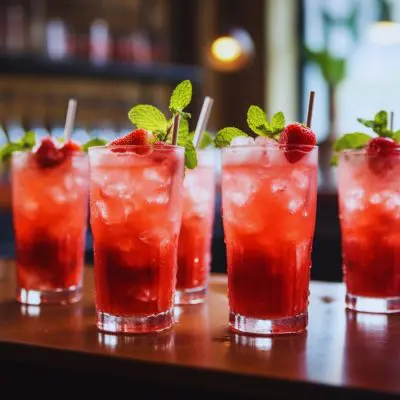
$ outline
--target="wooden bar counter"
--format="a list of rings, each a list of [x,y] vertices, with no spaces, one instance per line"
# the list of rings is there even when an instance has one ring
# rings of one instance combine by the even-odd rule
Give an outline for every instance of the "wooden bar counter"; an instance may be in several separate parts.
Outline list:
[[[128,336],[99,333],[95,327],[92,271],[89,267],[85,272],[85,294],[82,302],[68,306],[22,306],[14,300],[15,283],[13,262],[1,261],[0,266],[0,360],[2,393],[9,388],[18,393],[38,394],[55,390],[59,393],[80,397],[82,388],[91,395],[119,394],[133,398],[139,393],[147,398],[156,396],[183,398],[236,397],[249,398],[256,396],[267,398],[364,398],[395,398],[400,396],[400,316],[391,316],[353,313],[345,310],[343,284],[312,282],[308,332],[300,335],[272,338],[253,337],[233,334],[227,328],[228,312],[226,277],[221,275],[212,276],[208,301],[201,305],[176,307],[176,324],[171,331],[159,334]]]

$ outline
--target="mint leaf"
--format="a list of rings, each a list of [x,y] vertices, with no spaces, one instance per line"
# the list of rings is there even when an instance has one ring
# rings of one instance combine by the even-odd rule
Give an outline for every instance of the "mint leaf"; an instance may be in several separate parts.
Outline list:
[[[266,114],[260,107],[253,105],[249,107],[247,114],[247,123],[249,127],[252,131],[258,135],[265,136],[270,136],[272,132],[272,128],[268,122]]]
[[[278,112],[274,114],[271,121],[271,125],[274,135],[275,135],[283,131],[285,126],[285,118],[283,112]]]
[[[184,147],[185,147],[185,166],[190,169],[194,169],[197,165],[197,153],[195,148],[193,144],[190,140],[187,140]]]
[[[334,153],[331,158],[330,162],[330,166],[338,166],[339,158],[339,153]]]
[[[199,147],[201,149],[203,149],[214,146],[214,139],[213,135],[209,132],[208,131],[204,131],[203,135],[200,142]]]
[[[334,150],[338,152],[347,149],[359,149],[364,147],[371,138],[371,136],[367,135],[368,134],[357,132],[353,132],[355,133],[349,133],[344,135],[335,142],[334,146]]]
[[[137,128],[141,129],[145,129],[154,132],[159,131],[166,132],[168,123],[166,118],[164,114],[157,108],[151,105],[137,105],[130,110],[128,114],[129,119],[135,124]]]
[[[192,141],[192,136],[189,134],[185,136],[178,136],[178,145],[184,147],[185,149],[185,167],[189,168],[190,169],[194,169],[197,165],[197,154],[196,149],[193,144]]]
[[[360,118],[356,119],[365,126],[371,128],[376,133],[380,136],[386,137],[390,137],[392,136],[392,132],[388,129],[388,115],[386,111],[382,110],[375,114],[374,120],[368,120]]]
[[[375,125],[377,125],[381,127],[386,128],[388,123],[388,115],[386,111],[380,111],[375,115],[374,119]]]
[[[36,144],[36,136],[35,132],[31,131],[27,131],[21,138],[20,141],[19,141],[23,149],[32,149]]]
[[[356,118],[358,119],[356,120],[365,126],[370,128],[374,128],[375,124],[376,123],[372,120],[363,119],[361,118]]]
[[[189,133],[189,122],[186,120],[182,118],[181,118],[179,126],[179,131],[178,133],[180,138],[182,136],[188,137]]]
[[[6,143],[0,150],[0,159],[3,163],[9,160],[14,152],[19,151],[23,151],[24,149],[22,144],[21,143],[13,142],[9,142],[11,143]]]
[[[242,136],[248,137],[249,135],[237,128],[233,127],[227,127],[222,129],[217,133],[217,134],[215,138],[215,146],[219,148],[225,147],[229,146],[231,142],[235,137]]]
[[[372,137],[364,133],[358,132],[350,133],[344,135],[340,138],[335,141],[333,148],[335,153],[332,157],[331,161],[331,165],[336,166],[338,163],[338,153],[344,150],[349,149],[360,149],[364,147]]]
[[[82,145],[82,151],[87,152],[90,147],[101,146],[103,146],[107,144],[109,142],[106,140],[101,138],[96,137],[89,139],[87,142]]]
[[[393,132],[392,136],[393,140],[397,142],[398,143],[400,143],[400,130]]]
[[[169,107],[170,111],[174,113],[181,112],[190,104],[192,97],[192,83],[188,80],[186,80],[177,85],[172,94],[170,99],[170,103]]]

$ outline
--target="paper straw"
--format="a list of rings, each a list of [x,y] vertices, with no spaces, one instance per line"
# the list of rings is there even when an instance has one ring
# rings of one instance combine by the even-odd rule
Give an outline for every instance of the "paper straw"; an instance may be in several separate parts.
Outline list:
[[[307,119],[306,125],[309,129],[311,127],[313,112],[315,95],[315,91],[311,91],[309,97],[309,102],[308,106]]]
[[[177,145],[179,128],[180,122],[180,115],[177,113],[174,117],[173,127],[172,144],[173,145]]]
[[[195,130],[193,141],[194,146],[197,147],[200,145],[202,137],[206,128],[210,115],[214,100],[210,97],[206,96],[204,100],[198,121]]]
[[[68,141],[71,137],[74,126],[76,114],[77,106],[77,101],[74,99],[70,99],[68,103],[68,107],[66,117],[66,121],[64,131],[64,137],[65,141]]]

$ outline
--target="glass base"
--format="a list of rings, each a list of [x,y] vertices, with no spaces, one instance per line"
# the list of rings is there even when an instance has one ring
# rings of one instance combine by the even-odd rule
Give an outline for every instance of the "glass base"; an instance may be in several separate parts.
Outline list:
[[[346,305],[348,309],[361,312],[376,313],[390,314],[395,313],[400,313],[400,297],[378,298],[360,296],[347,293],[346,296]]]
[[[175,305],[198,304],[204,302],[206,295],[207,291],[206,287],[201,287],[199,288],[195,288],[180,290],[176,290],[175,295]]]
[[[133,334],[157,332],[163,331],[171,328],[174,322],[173,309],[159,314],[155,314],[147,316],[116,316],[106,313],[100,311],[96,311],[96,324],[99,330],[104,332]]]
[[[17,292],[16,295],[17,301],[23,304],[34,305],[48,304],[63,305],[72,303],[76,303],[82,299],[82,286],[73,286],[64,289],[48,290],[33,290],[21,288],[17,288]]]
[[[301,332],[305,331],[308,323],[308,316],[307,312],[291,317],[276,319],[261,319],[243,316],[230,311],[229,322],[231,328],[234,332],[266,336],[280,335],[301,333]]]

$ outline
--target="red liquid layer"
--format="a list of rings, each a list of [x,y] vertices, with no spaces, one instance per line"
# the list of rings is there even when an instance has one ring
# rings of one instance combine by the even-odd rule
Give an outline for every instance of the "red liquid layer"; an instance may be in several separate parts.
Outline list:
[[[249,243],[248,251],[243,252],[241,246],[229,245],[227,247],[229,282],[229,298],[231,310],[236,313],[249,317],[264,319],[282,318],[301,314],[307,311],[309,290],[309,279],[311,263],[311,241],[303,244],[274,244],[269,254],[268,248],[255,250]]]
[[[179,290],[206,287],[209,270],[211,238],[210,237],[210,229],[208,229],[208,221],[198,218],[192,218],[190,222],[183,220],[179,238],[178,259],[177,288]]]
[[[16,259],[17,263],[17,277],[19,287],[28,290],[48,290],[63,289],[80,285],[81,281],[84,263],[84,240],[82,232],[79,236],[70,236],[62,238],[41,237],[38,235],[32,235],[30,240],[25,237],[21,239],[17,237],[17,255]]]
[[[368,297],[400,297],[400,246],[395,243],[391,243],[383,238],[374,237],[369,242],[365,237],[355,238],[349,238],[347,236],[343,242],[343,256],[344,278],[347,286],[347,290],[350,294]]]
[[[117,247],[111,247],[107,244],[97,243],[95,247],[95,270],[96,304],[98,311],[117,316],[147,316],[168,311],[173,305],[173,293],[175,285],[176,265],[176,245],[172,244],[163,248],[161,252],[155,246],[141,249],[130,253],[120,251]]]
[[[227,249],[228,273],[228,293],[231,312],[245,317],[259,319],[278,319],[297,316],[307,311],[308,302],[312,241],[315,223],[317,176],[315,160],[305,158],[300,162],[292,165],[287,162],[278,149],[270,148],[271,154],[260,155],[254,148],[254,158],[260,157],[259,163],[251,161],[249,150],[234,149],[223,155],[223,177],[222,181],[224,230]],[[238,156],[246,156],[246,163],[235,163]],[[271,156],[279,164],[275,165],[269,162]]]
[[[73,286],[80,286],[82,277],[84,262],[85,233],[87,221],[88,169],[88,161],[85,155],[79,153],[66,159],[60,164],[47,168],[42,168],[32,153],[13,154],[12,175],[13,201],[13,213],[16,248],[17,274],[18,285],[20,289],[44,291],[45,290],[67,289]]]

